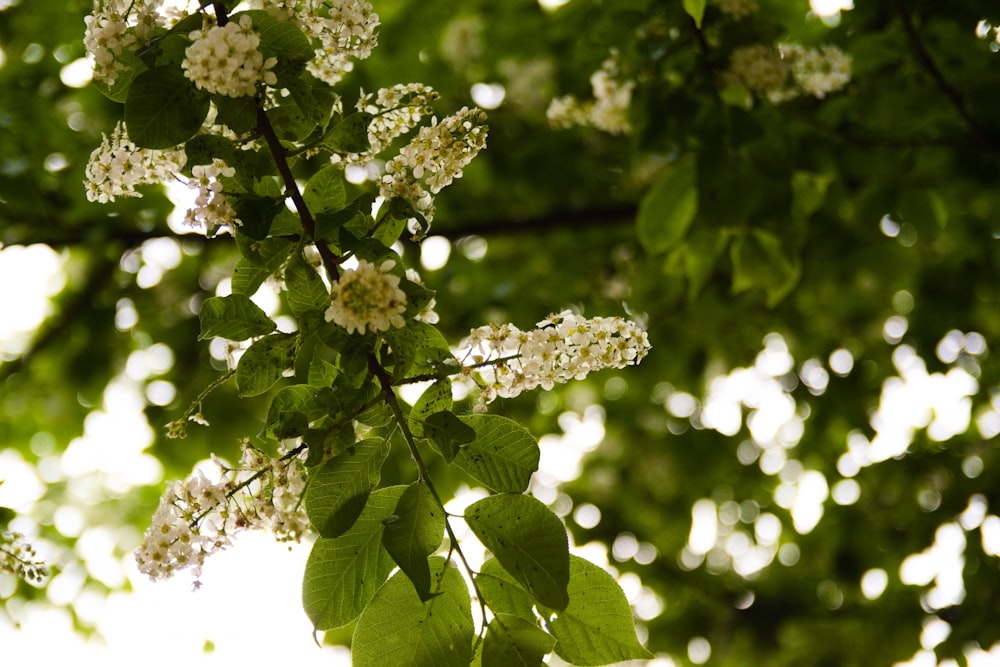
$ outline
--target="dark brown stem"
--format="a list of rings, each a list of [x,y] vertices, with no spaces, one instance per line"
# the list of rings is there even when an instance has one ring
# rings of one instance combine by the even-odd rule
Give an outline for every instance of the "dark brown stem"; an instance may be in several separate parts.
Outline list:
[[[302,223],[303,229],[309,239],[314,242],[322,260],[325,269],[332,282],[336,282],[339,277],[339,264],[340,260],[332,251],[327,244],[317,238],[315,221],[308,207],[296,182],[287,159],[287,151],[278,138],[261,102],[258,99],[257,110],[257,128],[264,139],[272,155],[285,188],[287,196],[291,198]]]

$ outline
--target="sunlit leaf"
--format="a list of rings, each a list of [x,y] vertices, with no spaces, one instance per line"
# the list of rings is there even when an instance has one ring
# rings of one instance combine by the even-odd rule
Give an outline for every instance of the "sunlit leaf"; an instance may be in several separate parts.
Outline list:
[[[305,508],[312,524],[322,537],[335,537],[343,533],[352,526],[361,513],[372,490],[378,483],[382,465],[389,453],[389,442],[381,439],[367,439],[359,442],[349,449],[330,459],[314,472],[305,495]]]
[[[508,418],[497,415],[468,415],[462,420],[475,431],[475,439],[466,446],[459,448],[454,463],[478,481],[494,491],[516,493],[526,490],[532,474],[539,467],[540,451],[536,440],[523,426]]]
[[[233,294],[225,297],[210,297],[203,302],[200,314],[201,332],[198,339],[206,339],[214,337],[220,337],[235,341],[241,341],[251,337],[267,334],[276,329],[276,324],[254,303],[244,294]]]
[[[445,516],[444,511],[426,484],[418,481],[410,485],[402,495],[391,517],[386,519],[383,537],[383,545],[413,584],[421,600],[426,601],[432,597],[430,572],[427,557],[437,549],[443,538],[445,527]]]
[[[539,603],[554,609],[564,609],[568,603],[569,557],[566,530],[559,518],[546,506],[531,496],[509,493],[489,496],[470,505],[465,511],[465,519],[471,529],[502,565]]]

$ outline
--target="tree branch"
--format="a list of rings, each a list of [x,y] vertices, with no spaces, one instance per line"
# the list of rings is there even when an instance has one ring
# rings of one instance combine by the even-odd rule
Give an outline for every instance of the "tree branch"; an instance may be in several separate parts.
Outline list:
[[[972,116],[958,90],[950,84],[924,44],[916,28],[903,0],[894,0],[894,5],[910,44],[917,59],[934,81],[940,91],[957,112],[971,132],[976,138],[984,142],[992,149],[997,148],[994,140],[981,124]]]

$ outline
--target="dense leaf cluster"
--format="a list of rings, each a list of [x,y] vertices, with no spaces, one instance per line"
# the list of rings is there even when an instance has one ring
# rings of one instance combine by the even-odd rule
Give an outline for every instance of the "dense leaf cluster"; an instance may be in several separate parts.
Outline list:
[[[455,315],[434,329],[411,322],[377,357],[390,379],[438,373],[450,342],[490,319],[527,323],[562,305],[577,304],[589,312],[645,312],[655,349],[641,367],[599,375],[566,389],[499,402],[493,415],[468,415],[443,376],[404,415],[441,497],[473,479],[510,507],[474,504],[464,515],[483,542],[498,548],[475,577],[494,614],[480,648],[483,661],[529,664],[555,649],[570,662],[587,662],[573,637],[591,635],[606,658],[635,649],[626,600],[597,567],[570,555],[529,564],[500,540],[537,540],[507,511],[534,513],[543,538],[563,516],[574,543],[604,544],[615,567],[660,600],[649,612],[628,588],[652,652],[683,662],[694,639],[708,640],[711,665],[889,665],[915,656],[925,622],[944,620],[952,631],[933,651],[939,661],[995,645],[998,580],[997,547],[966,510],[980,499],[991,517],[1000,503],[992,396],[1000,378],[995,354],[937,354],[950,331],[980,334],[990,349],[1000,333],[996,304],[998,132],[996,12],[978,2],[859,2],[834,23],[820,21],[802,0],[756,0],[757,11],[737,21],[718,2],[572,1],[552,12],[532,0],[464,3],[388,0],[375,4],[382,20],[381,47],[344,82],[370,91],[400,81],[421,81],[441,91],[440,110],[466,105],[473,83],[502,83],[507,97],[490,115],[491,147],[468,168],[459,190],[440,195],[432,233],[451,240],[450,262],[407,288]],[[323,524],[306,573],[305,609],[317,627],[329,627],[328,642],[379,635],[387,640],[356,646],[355,659],[384,665],[412,645],[421,620],[432,620],[422,651],[472,633],[468,591],[439,554],[442,518],[407,456],[382,455],[394,415],[378,408],[384,387],[349,350],[356,344],[318,316],[327,290],[302,251],[307,229],[281,205],[277,170],[266,151],[247,155],[237,242],[188,236],[176,246],[180,261],[151,285],[136,280],[164,236],[170,203],[156,191],[103,208],[87,203],[79,186],[88,154],[123,111],[92,90],[63,86],[59,69],[82,54],[80,18],[91,5],[68,0],[26,0],[0,11],[2,114],[0,189],[0,243],[46,243],[65,254],[68,281],[25,355],[13,354],[0,370],[0,442],[33,464],[64,451],[132,355],[160,342],[174,351],[174,367],[155,376],[177,387],[177,399],[145,407],[150,424],[168,423],[226,367],[197,336],[255,337],[234,375],[200,406],[212,429],[191,428],[183,449],[158,435],[150,448],[172,477],[185,475],[193,462],[250,431],[304,438],[317,480],[351,476],[339,500],[310,496],[310,516]],[[884,387],[901,381],[903,348],[916,351],[933,379],[960,368],[976,379],[966,403],[970,421],[944,440],[929,436],[925,406],[910,395],[915,427],[900,454],[853,471],[838,466],[852,446],[876,437]],[[804,96],[780,104],[723,83],[732,53],[743,46],[780,44],[835,45],[851,56],[852,79],[844,89],[821,100]],[[293,167],[321,239],[335,251],[382,259],[405,212],[376,227],[362,189],[304,154]],[[762,348],[786,350],[793,361],[768,387],[790,401],[802,435],[787,444],[781,473],[761,465],[759,407],[736,398],[736,429],[705,425],[707,400],[731,369],[756,374]],[[609,136],[589,126],[553,131],[544,113],[556,95],[591,96],[590,77],[613,50],[634,87],[627,136]],[[522,493],[539,451],[572,457],[569,437],[553,451],[529,436],[594,425],[598,403],[607,414],[601,446],[586,457],[577,479],[558,486],[545,512]],[[942,524],[957,525],[963,515],[962,599],[938,609],[927,603],[934,578],[916,584],[899,574],[908,557],[930,549]],[[357,151],[364,116],[324,117],[291,86],[283,111],[269,110],[280,143],[320,141],[329,151]],[[799,533],[784,492],[807,472],[858,484],[854,502],[821,501],[822,519]],[[88,525],[146,524],[158,487],[85,508]],[[766,514],[782,526],[771,562],[750,574],[736,570],[731,553],[756,542]],[[81,502],[58,481],[33,513],[45,542],[71,547],[77,537],[54,526],[52,508]],[[248,299],[271,275],[292,286],[278,310],[301,323],[294,331],[255,311]],[[718,539],[699,562],[686,554],[699,500],[716,507]],[[260,120],[250,105],[216,100],[236,131],[250,132]],[[160,100],[179,126],[204,103],[191,91]],[[232,152],[232,142],[189,140],[188,156]],[[874,569],[888,575],[884,592],[869,598],[859,584]],[[371,437],[356,444],[342,432],[347,419],[368,425]],[[134,80],[177,62],[166,42],[160,54]],[[408,619],[397,627],[380,626],[382,611],[392,609]],[[847,350],[854,364],[836,373],[831,354]],[[232,270],[232,296],[216,297],[215,286]],[[572,511],[586,503],[601,510],[598,523]],[[344,408],[355,400],[372,407],[358,415]],[[406,246],[401,259],[416,265],[416,247]],[[804,381],[817,365],[828,382]],[[17,596],[37,596],[41,590],[21,584]],[[389,452],[406,451],[396,432]],[[906,330],[887,336],[887,319]],[[557,613],[561,583],[569,603]]]

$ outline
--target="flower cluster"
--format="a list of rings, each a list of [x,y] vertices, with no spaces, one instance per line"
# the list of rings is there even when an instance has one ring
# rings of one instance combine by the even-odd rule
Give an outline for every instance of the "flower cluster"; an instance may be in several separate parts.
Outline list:
[[[783,58],[790,64],[792,75],[798,87],[806,93],[822,100],[827,94],[843,89],[851,79],[851,57],[838,48],[827,44],[816,49],[807,49],[798,45],[778,45]]]
[[[395,261],[387,260],[377,267],[366,260],[360,260],[357,268],[345,271],[331,289],[331,304],[325,314],[325,318],[346,329],[348,333],[358,332],[363,334],[368,330],[375,332],[406,326],[402,315],[406,307],[406,294],[399,288],[400,278],[388,272],[395,266]]]
[[[483,406],[498,397],[514,397],[525,391],[539,387],[548,390],[556,384],[584,378],[589,372],[609,368],[620,368],[639,363],[647,354],[650,346],[646,332],[636,323],[619,317],[597,317],[588,319],[565,310],[538,322],[535,330],[523,331],[511,324],[492,324],[474,329],[461,346],[467,351],[466,360],[473,363],[466,367],[468,374],[476,369],[482,379],[480,401]]]
[[[160,19],[158,11],[161,0],[153,0],[130,2],[123,0],[95,0],[95,7],[93,13],[85,18],[86,29],[84,40],[87,53],[94,61],[94,78],[108,86],[113,86],[117,78],[127,67],[118,60],[125,51],[133,51],[150,39]]]
[[[181,65],[185,75],[201,88],[209,92],[232,97],[255,96],[258,83],[273,85],[277,83],[276,75],[269,70],[277,63],[276,57],[265,60],[259,49],[260,37],[254,32],[251,18],[247,15],[242,15],[238,22],[229,22],[224,27],[214,26],[206,30],[193,31],[189,35],[192,42],[185,51],[185,57]]]
[[[612,134],[625,134],[631,130],[627,115],[636,82],[622,79],[617,54],[613,51],[610,57],[605,60],[600,68],[591,75],[590,81],[594,99],[582,102],[571,96],[565,96],[553,99],[547,110],[547,117],[553,126],[567,128],[575,125],[590,126]]]
[[[292,20],[312,39],[315,46],[314,58],[307,64],[307,70],[319,79],[333,85],[340,81],[346,73],[353,69],[352,59],[366,59],[377,44],[376,30],[380,22],[370,3],[366,0],[279,0],[275,2],[265,2],[258,0],[257,4],[262,4],[281,20]]]
[[[202,228],[211,234],[217,227],[238,225],[240,221],[225,195],[219,177],[231,177],[235,175],[235,169],[226,165],[222,159],[214,158],[211,165],[196,165],[191,169],[193,178],[188,181],[188,187],[199,190],[195,202],[195,206],[186,212],[185,222],[192,226]]]
[[[754,0],[718,0],[718,5],[721,12],[725,15],[737,21],[743,20],[759,10],[759,7]]]
[[[461,176],[463,169],[484,148],[488,131],[485,113],[479,109],[466,107],[439,123],[434,119],[431,125],[422,127],[409,144],[402,149],[398,155],[387,162],[380,186],[380,194],[387,199],[399,197],[404,199],[429,222],[433,219],[433,201],[432,196]]]
[[[208,556],[229,546],[233,535],[244,529],[271,529],[279,540],[298,540],[308,529],[308,520],[299,501],[306,485],[303,463],[300,455],[290,453],[275,460],[244,441],[239,468],[231,469],[218,461],[219,479],[214,482],[200,469],[185,480],[170,483],[135,555],[139,570],[153,579],[167,579],[180,569],[192,568],[196,581]]]
[[[813,50],[794,44],[781,44],[776,47],[763,44],[756,44],[735,49],[730,57],[729,66],[720,78],[723,86],[742,86],[751,91],[766,96],[768,100],[776,104],[793,99],[804,93],[822,100],[828,94],[843,89],[851,78],[851,58],[837,47],[825,45]]]
[[[419,83],[409,83],[383,88],[372,94],[362,94],[357,104],[357,110],[373,114],[374,118],[369,125],[368,135],[371,146],[368,154],[374,155],[380,152],[396,138],[414,128],[424,117],[432,113],[430,105],[440,95],[430,87]]]
[[[14,532],[1,532],[0,537],[0,572],[6,572],[30,582],[37,583],[41,582],[49,573],[48,569],[45,564],[38,556],[33,546],[27,542],[22,534]]]
[[[728,69],[722,74],[722,82],[724,86],[742,86],[753,92],[767,94],[784,89],[788,85],[789,65],[782,59],[781,54],[774,46],[763,44],[754,44],[735,49],[730,56]]]
[[[103,134],[101,145],[92,151],[85,172],[87,178],[84,182],[88,200],[103,203],[114,201],[117,196],[135,197],[142,196],[134,189],[139,185],[164,182],[181,169],[186,159],[182,150],[163,150],[139,149],[128,139],[125,125],[120,121],[110,135]]]

